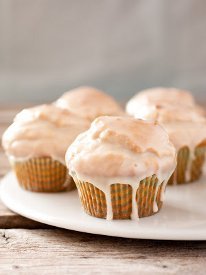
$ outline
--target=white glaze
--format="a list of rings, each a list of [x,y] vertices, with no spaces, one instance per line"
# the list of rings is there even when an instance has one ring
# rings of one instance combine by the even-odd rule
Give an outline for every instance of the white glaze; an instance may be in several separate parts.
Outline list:
[[[106,219],[108,220],[112,220],[113,218],[112,204],[111,200],[110,189],[111,185],[107,185],[105,191],[103,191],[101,188],[100,190],[104,192],[106,198],[107,212],[107,214]],[[96,186],[97,188],[97,185]]]
[[[147,119],[156,119],[156,117],[162,110],[175,107],[175,108],[179,107],[180,109],[186,107],[190,108],[190,107],[198,109],[198,113],[205,114],[204,109],[196,105],[195,101],[192,95],[189,91],[172,88],[159,87],[141,91],[129,100],[126,106],[127,113],[138,118]],[[187,112],[186,115],[190,115]]]
[[[163,202],[165,197],[165,191],[167,183],[169,180],[172,174],[171,174],[168,179],[167,179],[163,182],[162,189],[160,195],[160,201]]]
[[[154,213],[158,211],[158,207],[156,199],[157,198],[158,190],[159,186],[157,185],[155,189],[155,192],[153,204],[153,211]]]
[[[169,141],[168,135],[161,126],[153,122],[148,122],[127,117],[100,117],[93,122],[89,130],[82,134],[81,133],[69,148],[66,154],[66,163],[71,175],[75,176],[82,181],[89,182],[105,193],[107,205],[107,219],[112,219],[112,212],[110,192],[110,186],[115,183],[128,184],[132,187],[132,210],[131,219],[137,219],[138,215],[138,210],[136,200],[136,193],[142,180],[155,174],[159,180],[158,187],[163,181],[167,181],[175,169],[176,163],[176,152],[174,147]]]
[[[56,160],[60,161],[61,163],[65,164],[65,156],[66,150],[76,137],[80,133],[88,129],[90,124],[91,123],[87,120],[76,116],[67,111],[52,105],[42,105],[23,110],[16,116],[12,125],[4,132],[2,139],[2,144],[7,154],[12,160],[23,161],[33,157],[42,157],[49,156]]]
[[[191,169],[192,163],[195,158],[195,148],[206,139],[206,122],[204,109],[197,105],[196,104],[192,96],[189,92],[175,89],[161,88],[155,88],[143,91],[138,94],[129,101],[126,108],[128,113],[138,118],[157,121],[167,130],[171,141],[174,144],[177,151],[185,146],[189,146],[190,153],[186,173],[186,181],[190,181],[191,177]],[[176,175],[174,179],[176,182]]]
[[[90,87],[80,87],[69,91],[62,95],[54,104],[59,107],[66,109],[75,114],[81,117],[86,118],[92,121],[97,117],[104,115],[125,115],[122,109],[119,105],[114,98],[103,92],[94,88]]]
[[[140,182],[137,181],[136,184],[132,185],[132,208],[131,219],[134,220],[138,220],[139,216],[137,203],[136,200],[136,194],[138,190]]]
[[[192,163],[195,159],[195,148],[206,139],[206,123],[205,121],[201,121],[199,122],[182,122],[164,123],[164,126],[168,133],[170,138],[170,140],[174,145],[177,150],[177,151],[183,147],[188,145],[189,151],[190,149],[187,168],[185,173],[186,177],[186,181],[190,182],[191,176],[191,169]],[[175,179],[176,181],[176,176]]]

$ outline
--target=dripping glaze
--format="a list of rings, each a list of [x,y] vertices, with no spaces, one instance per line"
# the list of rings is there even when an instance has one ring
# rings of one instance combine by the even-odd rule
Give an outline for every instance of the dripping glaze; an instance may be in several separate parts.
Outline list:
[[[206,140],[206,121],[202,121],[198,122],[179,122],[164,123],[164,126],[169,135],[170,139],[170,140],[174,145],[177,151],[177,152],[182,148],[186,146],[189,148],[189,157],[185,173],[186,179],[189,182],[191,179],[191,170],[192,164],[196,157],[195,154],[195,150],[197,146]],[[176,184],[176,176],[174,179]]]
[[[119,183],[124,184],[129,184],[132,188],[132,208],[131,219],[133,220],[137,220],[139,219],[138,212],[138,206],[136,200],[136,195],[139,188],[140,182],[146,178],[147,177],[151,177],[155,174],[147,174],[147,176],[138,177],[133,179],[129,178],[119,178],[117,177],[112,179],[98,178],[91,177],[91,178],[87,175],[86,175],[72,171],[69,167],[70,174],[73,178],[77,178],[78,179],[82,182],[87,182],[91,183],[97,188],[102,191],[105,195],[107,207],[107,214],[106,218],[107,220],[111,220],[113,219],[113,215],[111,199],[111,185]],[[168,181],[170,178],[175,168],[174,164],[174,169],[168,173],[167,173],[163,175],[156,175],[158,179],[157,185],[156,185],[154,198],[153,205],[153,212],[158,212],[158,208],[157,201],[156,201],[159,188],[162,183],[162,188],[160,194],[160,201],[163,202],[164,200],[165,189]]]
[[[190,92],[182,90],[167,88],[155,88],[140,92],[129,101],[126,108],[129,114],[141,119],[157,121],[167,130],[171,141],[174,145],[177,151],[186,146],[189,148],[189,157],[185,173],[187,183],[191,180],[191,170],[192,164],[196,157],[195,154],[195,150],[198,145],[205,141],[206,137],[206,127],[205,110],[196,103]],[[174,183],[176,183],[176,173],[174,176]]]
[[[125,184],[129,184],[132,188],[132,208],[131,219],[135,220],[138,219],[138,206],[136,200],[136,193],[142,180],[155,174],[158,179],[153,205],[154,212],[158,212],[158,207],[156,201],[159,186],[163,183],[163,185],[160,196],[162,202],[164,198],[164,193],[165,187],[176,166],[176,151],[174,147],[169,141],[168,135],[164,129],[156,123],[139,120],[128,117],[100,117],[93,122],[89,130],[82,134],[80,134],[69,148],[66,154],[66,163],[71,176],[75,177],[81,181],[91,183],[105,194],[107,206],[107,220],[112,219],[113,216],[110,189],[111,185],[116,183]]]

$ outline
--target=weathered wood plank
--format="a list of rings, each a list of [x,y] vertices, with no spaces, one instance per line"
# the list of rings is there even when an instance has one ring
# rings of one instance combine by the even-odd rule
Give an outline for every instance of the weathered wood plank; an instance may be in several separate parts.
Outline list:
[[[205,274],[206,262],[206,242],[166,242],[146,240],[135,240],[93,235],[71,231],[59,230],[16,230],[0,230],[0,259],[1,273],[6,274],[14,270],[20,274],[111,274]]]
[[[20,228],[31,229],[48,228],[52,228],[51,226],[37,222],[19,215],[18,214],[11,211],[0,201],[0,227],[1,229]]]

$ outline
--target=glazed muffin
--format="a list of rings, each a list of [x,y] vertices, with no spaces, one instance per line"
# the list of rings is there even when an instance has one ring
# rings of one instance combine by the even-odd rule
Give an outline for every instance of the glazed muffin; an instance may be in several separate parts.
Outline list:
[[[173,184],[177,183],[179,184],[196,181],[201,177],[205,158],[206,146],[206,122],[203,109],[196,104],[192,96],[189,92],[175,89],[158,88],[152,89],[141,92],[128,102],[126,109],[128,113],[138,118],[157,121],[164,126],[168,133],[171,141],[174,145],[178,153],[177,156],[177,167],[168,184]]]
[[[81,202],[86,213],[99,218],[116,219],[135,219],[152,215],[161,209],[165,187],[176,166],[176,151],[173,145],[169,141],[168,135],[164,129],[155,122],[149,122],[128,117],[113,117],[105,116],[100,117],[93,121],[89,130],[79,135],[68,149],[66,156],[66,164],[76,184]]]
[[[178,108],[186,107],[191,108],[195,107],[196,111],[203,116],[205,113],[204,109],[197,105],[192,95],[189,91],[172,88],[167,88],[159,87],[157,88],[153,88],[141,91],[129,100],[126,106],[126,112],[130,115],[137,117],[135,118],[149,119],[153,119],[158,117],[159,113],[164,112],[165,109],[173,107]]]
[[[79,133],[88,129],[90,124],[88,120],[80,118],[66,110],[61,109],[52,105],[41,105],[39,106],[23,110],[16,116],[13,123],[5,132],[2,138],[2,144],[19,181],[20,186],[27,190],[39,192],[54,192],[61,191],[67,188],[70,189],[75,186],[73,180],[68,176],[68,172],[65,163],[65,154],[68,147],[74,140]]]
[[[79,116],[90,120],[91,121],[100,116],[107,115],[122,115],[124,114],[123,110],[117,102],[110,96],[103,92],[91,87],[79,87],[66,93],[55,102],[54,104],[60,108],[64,108],[75,114]]]

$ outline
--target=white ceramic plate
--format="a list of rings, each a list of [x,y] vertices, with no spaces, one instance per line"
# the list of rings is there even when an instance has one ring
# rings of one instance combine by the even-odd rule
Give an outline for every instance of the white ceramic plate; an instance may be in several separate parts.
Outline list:
[[[109,221],[92,217],[84,213],[81,207],[78,197],[77,191],[52,194],[36,193],[26,191],[20,188],[13,173],[9,173],[1,182],[1,186],[0,193],[2,201],[13,211],[31,219],[51,225],[59,227],[83,232],[113,236],[133,238],[176,240],[206,240],[206,189],[205,178],[200,182],[179,186],[167,187],[165,201],[162,210],[157,214],[151,217],[144,218],[137,221],[126,220],[120,221]]]

